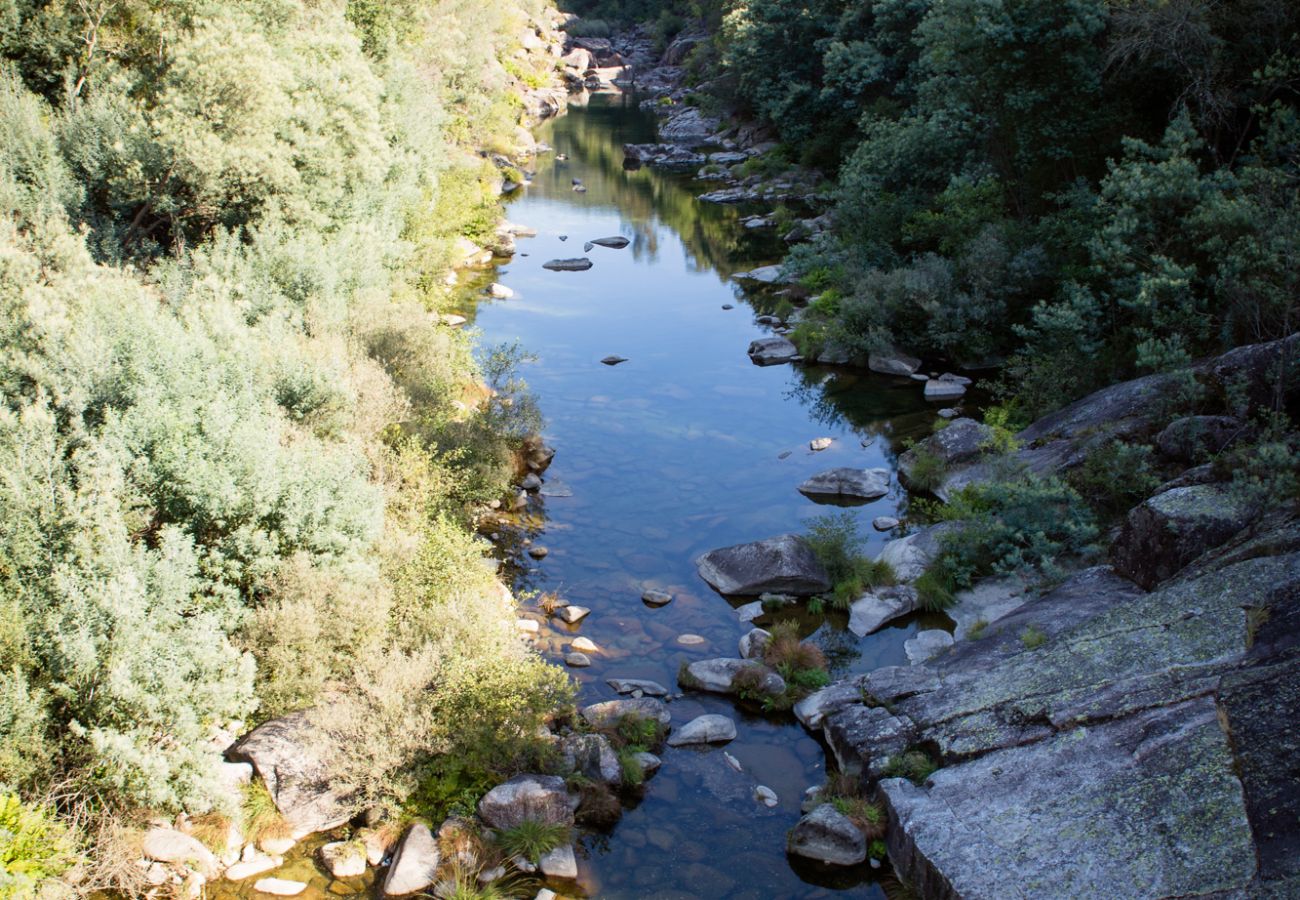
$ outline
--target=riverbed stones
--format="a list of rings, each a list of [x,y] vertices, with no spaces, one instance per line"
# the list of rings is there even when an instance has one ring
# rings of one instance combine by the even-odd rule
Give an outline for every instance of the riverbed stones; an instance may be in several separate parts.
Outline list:
[[[755,796],[758,801],[768,808],[775,808],[779,803],[779,797],[772,789],[764,785],[758,785],[755,789]]]
[[[855,601],[850,608],[849,629],[860,638],[873,633],[890,621],[913,612],[917,605],[917,595],[915,589],[907,585],[899,585],[880,588],[865,594]]]
[[[931,629],[918,632],[915,636],[904,642],[904,650],[909,660],[914,664],[923,663],[944,652],[954,644],[954,638],[950,633],[939,629]]]
[[[612,249],[621,249],[627,247],[631,241],[626,237],[619,235],[593,239],[591,242],[596,245]]]
[[[333,757],[336,745],[333,738],[312,721],[313,710],[305,710],[265,722],[239,740],[225,752],[229,761],[250,763],[261,777],[277,808],[295,835],[300,836],[333,828],[347,821],[355,812],[348,787],[332,773],[327,761]]]
[[[425,890],[435,882],[441,857],[437,842],[427,825],[417,823],[409,828],[398,844],[382,886],[382,892],[385,897],[410,895]]]
[[[829,437],[822,437],[810,440],[809,445],[810,450],[814,452],[820,452],[829,448],[833,443],[833,439]]]
[[[321,863],[332,876],[337,879],[361,876],[366,871],[367,861],[365,848],[358,843],[349,841],[334,841],[322,845],[318,852]]]
[[[697,717],[673,733],[666,741],[671,746],[681,746],[698,744],[727,742],[735,739],[737,734],[735,723],[728,717],[716,714],[706,714]]]
[[[488,791],[478,803],[479,816],[491,827],[499,829],[511,829],[526,821],[572,826],[574,822],[573,809],[569,801],[564,779],[549,775],[521,774]],[[633,701],[610,701],[614,703],[625,703]],[[589,707],[583,711],[585,717]]]
[[[700,635],[691,633],[685,633],[680,635],[676,639],[676,643],[685,647],[702,647],[708,644],[707,639]]]
[[[769,336],[751,342],[748,349],[748,354],[754,365],[765,366],[787,363],[795,359],[799,354],[798,348],[788,339],[780,336]]]
[[[909,376],[915,373],[921,365],[921,360],[897,351],[871,353],[868,358],[868,367],[871,371],[886,375]]]
[[[586,706],[581,709],[581,715],[588,724],[598,728],[614,724],[624,716],[632,715],[654,720],[665,726],[671,723],[671,714],[666,704],[661,700],[649,697],[604,701]]]
[[[591,666],[591,660],[589,656],[581,652],[575,651],[566,654],[564,659],[567,666],[575,668],[584,668]]]
[[[619,694],[629,694],[639,690],[645,697],[659,697],[666,696],[669,692],[667,688],[657,682],[651,680],[611,678],[607,680],[607,684]]]
[[[566,770],[578,773],[594,781],[602,782],[612,787],[618,787],[622,782],[622,772],[619,759],[608,739],[602,734],[574,734],[565,737],[560,744],[560,751]]]
[[[165,863],[181,863],[194,865],[198,871],[208,877],[214,876],[218,868],[217,860],[213,853],[197,839],[189,835],[171,828],[153,828],[146,833],[142,845],[143,854],[147,859]]]
[[[572,650],[585,653],[599,653],[600,649],[597,644],[589,638],[581,636],[574,639],[570,645]]]
[[[528,553],[529,556],[536,560],[540,560],[549,555],[549,549],[544,546],[539,545],[529,548]]]
[[[590,614],[591,609],[577,605],[569,605],[564,607],[559,608],[556,612],[557,617],[568,624],[576,624]]]
[[[572,272],[589,270],[594,265],[590,259],[584,257],[580,258],[552,259],[543,264],[543,268],[553,271],[568,271]]]
[[[865,835],[846,817],[829,804],[823,804],[804,816],[789,833],[786,850],[793,855],[815,860],[829,865],[844,866],[858,865],[866,860],[867,851]]]
[[[765,649],[771,638],[770,632],[760,628],[753,628],[739,639],[739,648],[740,656],[744,659],[761,659]]]
[[[816,474],[799,485],[798,491],[813,499],[851,500],[870,501],[888,495],[890,484],[890,471],[882,468],[860,469],[848,467],[840,467]]]
[[[291,897],[302,893],[308,886],[306,882],[277,878],[264,878],[254,882],[254,891],[270,895]]]
[[[695,562],[702,578],[723,595],[755,596],[766,592],[780,592],[806,596],[823,592],[831,587],[826,571],[808,544],[797,534],[785,534],[770,539],[713,550],[699,557]]]
[[[960,398],[965,394],[967,389],[965,385],[952,381],[947,381],[936,379],[928,379],[924,387],[924,396],[927,401],[942,401]]]
[[[881,532],[888,532],[898,527],[901,523],[898,518],[890,516],[879,516],[872,519],[872,526],[874,530]]]
[[[559,847],[555,848],[543,855],[538,861],[538,865],[542,873],[548,878],[558,880],[576,880],[578,876],[578,870],[574,848],[570,843]]]
[[[652,589],[647,589],[642,593],[641,598],[644,603],[652,607],[661,607],[673,601],[673,595],[669,592]]]
[[[1177,573],[1207,550],[1220,545],[1247,526],[1255,517],[1255,509],[1226,486],[1210,484],[1175,488],[1148,499],[1130,512],[1111,553],[1116,570],[1148,590]]]
[[[715,693],[729,694],[735,691],[734,685],[738,676],[746,672],[747,688],[757,693],[769,696],[780,696],[786,691],[786,684],[779,674],[752,660],[728,658],[717,658],[690,663],[687,667],[683,685],[699,690]]]

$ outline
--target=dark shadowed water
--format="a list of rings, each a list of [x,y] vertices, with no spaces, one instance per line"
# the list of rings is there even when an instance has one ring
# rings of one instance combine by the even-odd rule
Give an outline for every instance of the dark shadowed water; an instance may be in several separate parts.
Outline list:
[[[652,678],[674,689],[682,662],[737,654],[737,640],[746,630],[729,603],[698,578],[692,560],[712,548],[805,529],[810,518],[839,510],[818,506],[795,491],[801,480],[836,466],[893,468],[898,440],[927,433],[935,417],[915,383],[846,370],[753,366],[746,355],[748,343],[766,332],[728,276],[779,255],[774,236],[745,234],[735,210],[698,203],[693,197],[706,188],[682,176],[622,169],[622,143],[653,139],[652,121],[619,97],[599,97],[542,128],[538,136],[569,160],[541,156],[534,181],[508,209],[511,221],[538,229],[493,276],[516,292],[515,299],[466,305],[487,346],[516,341],[537,358],[523,370],[547,417],[546,440],[559,451],[546,476],[548,496],[535,499],[528,516],[549,555],[518,572],[519,591],[552,591],[593,611],[579,626],[544,625],[540,645],[557,659],[579,633],[600,645],[590,669],[573,669],[586,703],[615,697],[606,677]],[[644,800],[609,834],[585,837],[580,850],[581,886],[590,896],[759,898],[879,895],[870,867],[831,872],[788,860],[783,848],[806,788],[824,780],[824,749],[792,719],[743,716],[726,698],[689,694],[671,705],[675,727],[706,711],[737,717],[739,736],[725,748],[744,768],[737,774],[719,748],[665,750],[663,768],[649,781]],[[840,614],[825,621],[803,616],[804,631],[827,652],[838,674],[905,662],[902,643],[918,629],[914,619],[859,641]],[[894,513],[904,499],[897,485],[889,497],[851,510],[875,552],[886,538],[870,529],[872,517]],[[541,267],[550,258],[583,256],[595,263],[586,273],[552,272]],[[639,599],[650,586],[675,593],[673,604],[652,610]],[[632,240],[627,249],[583,248],[590,239],[621,234]],[[768,810],[753,797],[759,783],[774,789],[781,804]],[[676,643],[681,634],[700,634],[706,643],[694,649]],[[834,437],[831,448],[813,454],[810,439]],[[613,368],[599,362],[611,353],[629,360]],[[584,194],[571,189],[575,177],[588,188]]]

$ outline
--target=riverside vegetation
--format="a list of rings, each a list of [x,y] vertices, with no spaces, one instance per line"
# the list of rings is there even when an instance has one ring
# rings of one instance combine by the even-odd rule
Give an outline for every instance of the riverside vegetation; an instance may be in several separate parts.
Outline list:
[[[521,117],[519,88],[550,83],[554,63],[517,52],[523,26],[547,14],[538,0],[301,3],[294,0],[13,2],[0,7],[0,564],[0,896],[26,896],[58,874],[83,891],[140,888],[137,828],[155,814],[240,818],[244,812],[218,779],[217,729],[236,729],[328,699],[340,773],[363,803],[415,815],[439,815],[456,792],[513,773],[542,751],[535,737],[542,718],[571,698],[567,679],[517,640],[510,597],[490,571],[472,527],[473,508],[504,494],[518,441],[539,424],[505,353],[480,366],[466,337],[439,322],[446,270],[464,254],[457,241],[491,236],[503,174],[481,151],[513,156]]]

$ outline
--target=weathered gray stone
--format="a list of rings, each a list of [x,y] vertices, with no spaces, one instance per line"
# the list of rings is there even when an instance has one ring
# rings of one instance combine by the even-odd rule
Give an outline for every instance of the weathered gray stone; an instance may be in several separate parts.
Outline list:
[[[574,820],[564,780],[556,776],[523,774],[515,777],[489,791],[480,801],[478,807],[479,815],[489,826],[500,829],[514,828],[526,820],[571,826]]]
[[[885,496],[889,492],[891,476],[888,469],[861,469],[842,467],[822,472],[800,484],[798,490],[813,499],[824,498],[870,501]]]
[[[333,756],[336,748],[334,739],[312,721],[312,711],[306,710],[265,722],[239,740],[225,752],[230,761],[251,763],[263,781],[279,811],[296,836],[330,829],[347,821],[356,811],[348,787],[331,772],[327,761]]]
[[[564,658],[565,664],[570,667],[577,668],[583,668],[591,666],[591,658],[584,653],[578,651],[574,651],[566,654]]]
[[[874,530],[881,532],[887,532],[896,528],[901,524],[899,519],[891,516],[877,516],[872,521],[872,526]]]
[[[581,709],[581,715],[591,726],[602,727],[614,724],[620,718],[627,715],[635,715],[655,720],[666,726],[671,722],[671,714],[663,701],[649,697],[642,698],[611,700],[589,705]]]
[[[961,398],[966,392],[966,386],[956,382],[931,379],[925,383],[924,392],[925,399],[931,401],[940,401]]]
[[[749,623],[763,616],[765,611],[761,600],[748,603],[736,608],[737,619],[743,624]]]
[[[618,757],[606,736],[599,734],[574,734],[565,737],[560,743],[560,751],[566,771],[576,772],[594,781],[602,782],[612,787],[616,787],[622,784],[622,771]]]
[[[643,602],[652,607],[661,607],[673,601],[673,595],[669,592],[658,590],[645,590],[641,598]]]
[[[618,678],[611,678],[606,681],[618,694],[628,694],[638,690],[648,697],[659,697],[666,696],[669,692],[667,688],[657,682],[650,680]]]
[[[629,239],[620,235],[618,236],[612,236],[593,239],[591,243],[600,246],[613,249],[621,249],[627,247],[630,243]]]
[[[946,613],[957,623],[953,635],[956,640],[963,640],[968,636],[972,627],[981,621],[987,626],[1025,604],[1031,597],[1026,578],[1015,576],[982,580],[967,590],[959,591],[955,596],[956,605]]]
[[[748,280],[766,284],[773,284],[781,279],[781,267],[773,265],[762,267],[746,272],[737,273],[732,277],[738,280]]]
[[[992,428],[968,418],[957,418],[945,427],[931,435],[900,455],[898,463],[900,480],[905,486],[918,488],[916,476],[919,463],[925,457],[937,459],[946,470],[978,458],[992,439],[994,434]],[[943,499],[946,495],[941,484],[936,491]]]
[[[764,651],[771,638],[770,632],[760,628],[754,628],[741,637],[739,641],[739,649],[741,657],[746,660],[762,658]]]
[[[227,881],[242,881],[265,873],[280,867],[284,861],[282,857],[274,856],[257,855],[247,860],[242,860],[228,867],[223,875]]]
[[[915,373],[921,364],[920,360],[903,353],[895,351],[871,353],[868,362],[868,366],[871,371],[888,375],[909,376]]]
[[[1176,574],[1207,550],[1220,545],[1247,526],[1254,519],[1255,511],[1227,488],[1219,485],[1197,485],[1172,489],[1149,499],[1131,511],[1112,549],[1112,557],[1116,570],[1147,590]]]
[[[1198,462],[1213,454],[1217,454],[1247,431],[1245,424],[1237,418],[1228,416],[1190,416],[1175,420],[1165,427],[1156,438],[1156,444],[1161,454],[1171,459],[1189,463]]]
[[[142,846],[144,858],[160,862],[192,865],[206,877],[214,877],[218,868],[217,860],[212,852],[197,839],[192,836],[170,828],[154,828],[146,832]]]
[[[582,258],[554,259],[550,260],[543,264],[543,268],[554,271],[585,271],[590,269],[594,265],[590,259],[584,257]]]
[[[913,664],[925,662],[952,647],[954,643],[953,635],[937,628],[918,632],[914,637],[904,642],[905,653]]]
[[[770,539],[713,550],[696,559],[696,565],[702,578],[722,594],[751,596],[769,592],[781,592],[810,596],[830,589],[829,579],[824,568],[807,543],[799,535],[787,534]]]
[[[556,848],[543,855],[538,862],[539,868],[547,878],[559,880],[575,880],[578,876],[578,870],[574,848],[570,843]]]
[[[840,771],[854,775],[866,772],[871,778],[878,778],[891,757],[906,751],[914,736],[910,721],[897,717],[883,707],[868,707],[858,704],[846,706],[823,719],[823,732]]]
[[[688,665],[683,685],[694,689],[716,693],[729,694],[734,692],[733,685],[737,676],[744,672],[753,672],[755,681],[751,688],[759,693],[777,697],[785,692],[786,686],[780,675],[757,662],[746,659],[720,658],[693,662]]]
[[[798,348],[788,339],[780,336],[771,336],[751,341],[748,350],[748,355],[753,363],[760,366],[776,365],[789,362],[799,356]]]
[[[864,696],[864,679],[860,676],[836,682],[809,695],[795,704],[793,711],[797,719],[809,729],[817,730],[821,728],[826,717],[846,707],[863,704]]]
[[[404,896],[425,890],[435,882],[441,857],[437,842],[428,827],[420,822],[410,827],[399,843],[395,852],[382,886],[383,896]]]
[[[861,638],[878,630],[890,621],[913,612],[917,604],[916,590],[906,585],[890,587],[883,587],[864,595],[854,602],[850,608],[849,630]]]
[[[323,844],[318,852],[322,864],[334,878],[358,877],[364,873],[367,865],[367,858],[364,846],[350,841],[336,841]]]
[[[732,720],[725,716],[714,714],[706,714],[695,718],[669,736],[667,743],[671,746],[679,746],[708,743],[727,742],[735,739],[737,734],[735,724]]]
[[[947,531],[955,527],[954,523],[942,523],[921,530],[913,534],[887,542],[876,559],[889,564],[898,580],[905,583],[915,581],[938,556],[941,549],[939,539]]]
[[[660,758],[656,755],[648,752],[643,751],[634,754],[634,758],[641,767],[643,774],[648,775],[659,769],[662,763]]]
[[[840,813],[831,804],[823,804],[804,816],[791,831],[788,837],[787,850],[790,854],[816,860],[831,865],[856,865],[865,861],[867,852],[865,836],[847,817]]]

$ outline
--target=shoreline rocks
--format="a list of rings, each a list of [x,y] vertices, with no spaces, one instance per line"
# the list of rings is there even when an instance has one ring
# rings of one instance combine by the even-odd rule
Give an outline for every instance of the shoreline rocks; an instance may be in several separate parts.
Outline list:
[[[808,596],[829,590],[831,586],[826,571],[808,544],[798,535],[786,534],[761,541],[717,549],[704,554],[696,560],[697,570],[703,579],[723,595],[755,596],[769,592]]]

